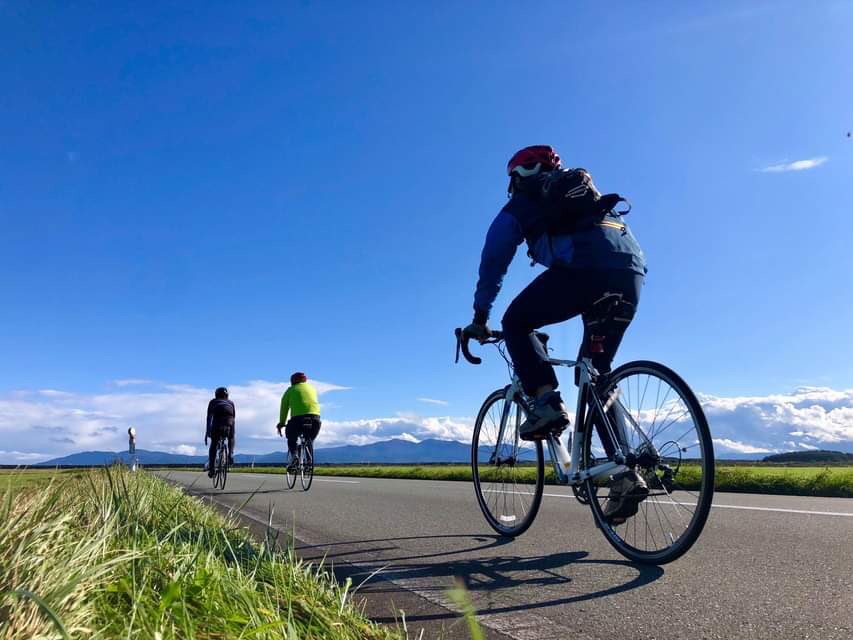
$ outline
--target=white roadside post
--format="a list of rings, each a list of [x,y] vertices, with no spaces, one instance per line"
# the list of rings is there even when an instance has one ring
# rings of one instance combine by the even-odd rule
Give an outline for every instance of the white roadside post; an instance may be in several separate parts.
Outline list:
[[[134,427],[130,427],[128,430],[129,443],[128,446],[128,451],[130,458],[130,464],[131,462],[130,470],[135,472],[137,470],[138,460],[136,453],[136,431]]]

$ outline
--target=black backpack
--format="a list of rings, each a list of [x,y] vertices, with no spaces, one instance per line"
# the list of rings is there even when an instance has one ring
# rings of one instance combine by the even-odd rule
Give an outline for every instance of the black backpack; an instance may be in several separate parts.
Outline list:
[[[553,235],[570,234],[581,230],[588,229],[597,224],[621,202],[627,202],[623,197],[616,193],[601,195],[594,184],[590,174],[584,169],[559,169],[537,175],[538,198],[543,205],[543,218],[539,226],[541,231]],[[627,210],[618,212],[621,216],[629,212],[630,205]]]

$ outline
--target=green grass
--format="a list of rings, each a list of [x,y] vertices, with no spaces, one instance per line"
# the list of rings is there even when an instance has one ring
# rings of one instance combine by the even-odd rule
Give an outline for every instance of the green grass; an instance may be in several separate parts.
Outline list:
[[[57,478],[80,478],[85,472],[81,470],[30,469],[24,470],[4,469],[0,469],[0,494],[8,488],[18,490],[35,486],[49,484],[52,479]]]
[[[233,519],[224,518],[208,506],[144,472],[132,474],[117,468],[74,473],[26,472],[0,478],[0,638],[162,638],[273,638],[386,639],[401,637],[395,629],[373,625],[349,602],[348,584],[339,587],[323,569],[303,563],[270,536],[260,545]]]
[[[808,467],[798,466],[754,465],[718,465],[716,471],[716,487],[717,491],[836,497],[853,497],[853,466]],[[341,466],[318,466],[315,472],[319,475],[413,479],[472,481],[470,465],[385,465],[381,466],[359,465]],[[695,489],[699,476],[697,466],[684,465],[680,472],[679,480],[686,487]],[[238,468],[239,472],[283,473],[283,467]],[[534,482],[534,471],[532,467],[521,469],[519,479]],[[546,483],[556,483],[553,470],[550,466],[546,466]]]

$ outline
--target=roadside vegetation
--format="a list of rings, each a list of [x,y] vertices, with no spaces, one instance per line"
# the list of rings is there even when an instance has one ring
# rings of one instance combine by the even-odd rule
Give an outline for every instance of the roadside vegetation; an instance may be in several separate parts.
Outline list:
[[[26,471],[11,469],[0,469],[0,496],[7,489],[11,489],[15,491],[40,485],[46,485],[53,479],[68,479],[81,477],[87,471],[81,470],[28,469]]]
[[[340,586],[322,568],[303,563],[271,536],[260,545],[233,519],[225,518],[208,506],[147,473],[130,473],[118,467],[85,472],[16,472],[0,474],[0,638],[131,638],[167,640],[173,638],[393,639],[402,637],[395,629],[370,623],[349,600],[349,583]]]
[[[716,469],[716,490],[723,492],[738,492],[833,497],[853,497],[853,466],[793,466],[732,464],[718,463]],[[316,475],[463,481],[472,481],[471,467],[467,465],[356,465],[328,466],[322,465],[315,468]],[[698,488],[698,466],[684,465],[680,472],[680,481],[689,488]],[[239,472],[283,473],[283,467],[239,468]],[[533,482],[535,477],[533,467],[521,469],[520,480]],[[557,484],[553,469],[546,465],[546,483]],[[696,482],[690,483],[690,477],[695,477]]]

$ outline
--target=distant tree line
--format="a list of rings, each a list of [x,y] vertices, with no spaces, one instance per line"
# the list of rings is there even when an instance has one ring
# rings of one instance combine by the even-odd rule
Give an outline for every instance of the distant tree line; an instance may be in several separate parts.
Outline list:
[[[836,464],[840,463],[853,464],[853,454],[838,451],[818,450],[813,451],[800,451],[783,453],[770,455],[763,458],[763,462],[778,463],[832,463]]]

